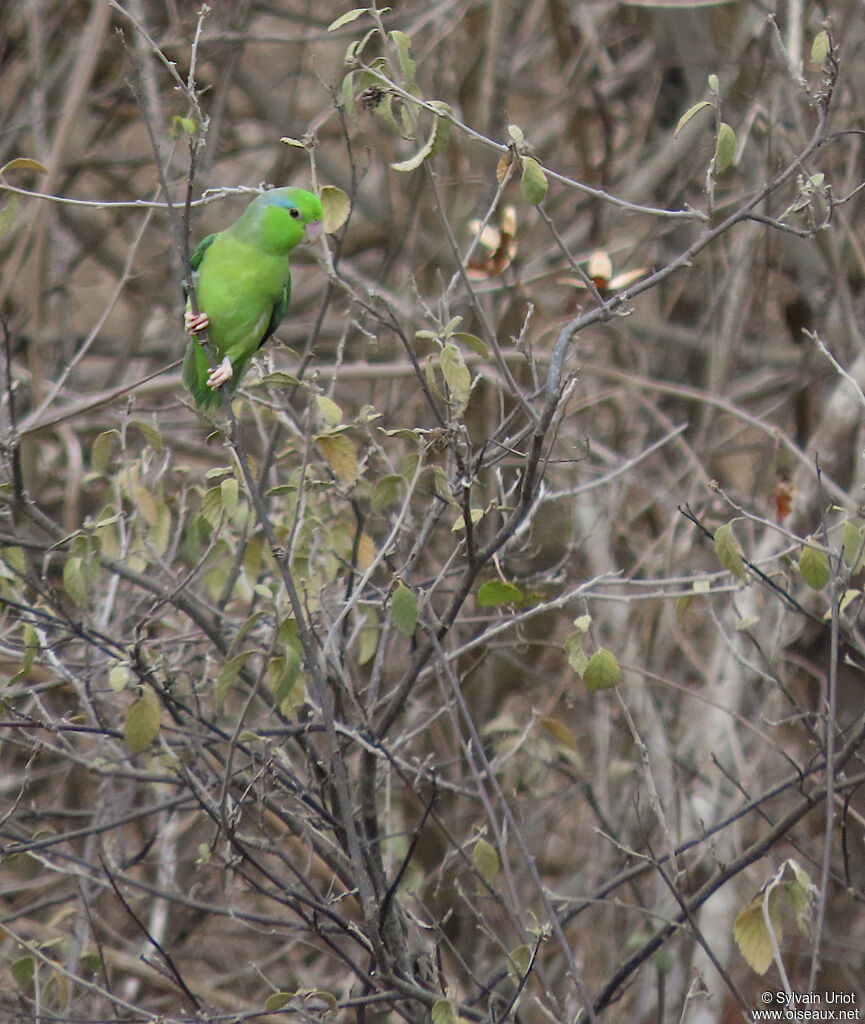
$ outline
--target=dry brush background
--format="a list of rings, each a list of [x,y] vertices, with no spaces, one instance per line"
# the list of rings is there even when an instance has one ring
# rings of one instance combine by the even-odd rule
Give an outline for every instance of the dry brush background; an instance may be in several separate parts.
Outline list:
[[[3,321],[0,520],[0,1016],[11,1021],[359,1020],[740,1022],[761,1005],[760,992],[865,994],[862,566],[863,398],[861,187],[864,31],[857,3],[567,3],[562,0],[406,0],[328,28],[349,6],[276,3],[10,1],[0,27],[0,299]],[[197,143],[192,240],[229,223],[259,185],[335,186],[350,198],[350,218],[319,248],[294,255],[292,308],[228,416],[200,419],[179,383],[183,265],[165,190],[181,214]],[[826,28],[830,50],[811,61],[812,41]]]

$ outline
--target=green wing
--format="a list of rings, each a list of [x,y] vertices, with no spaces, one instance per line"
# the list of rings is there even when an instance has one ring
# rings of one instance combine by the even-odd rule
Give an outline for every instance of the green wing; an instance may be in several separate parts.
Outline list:
[[[216,232],[205,237],[198,245],[190,256],[190,266],[193,271],[197,271],[199,268],[206,250],[210,247],[216,236]]]
[[[284,318],[290,301],[291,289],[291,278],[289,273],[281,297],[274,305],[272,311],[270,320],[259,344],[259,349],[269,339],[276,330]]]

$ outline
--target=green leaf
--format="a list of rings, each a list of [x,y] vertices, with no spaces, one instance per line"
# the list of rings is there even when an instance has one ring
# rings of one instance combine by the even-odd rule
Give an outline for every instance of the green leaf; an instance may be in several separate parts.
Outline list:
[[[18,195],[10,194],[0,210],[0,237],[11,231],[17,218],[20,205]]]
[[[334,186],[324,186],[321,190],[320,198],[323,211],[323,225],[325,233],[330,234],[338,230],[347,220],[351,206],[349,197],[344,191]]]
[[[88,589],[83,564],[83,558],[77,557],[68,557],[63,570],[63,580],[64,588],[71,599],[80,608],[86,607],[88,602]]]
[[[714,537],[714,549],[719,562],[723,568],[731,572],[739,579],[744,581],[748,578],[740,550],[733,534],[732,525],[734,520],[716,529]]]
[[[91,448],[91,465],[94,470],[101,473],[106,467],[110,458],[112,441],[115,436],[119,438],[119,431],[115,429],[111,429],[100,433],[95,439]]]
[[[108,683],[112,691],[117,692],[121,692],[126,686],[130,677],[129,667],[122,663],[115,663],[109,671]]]
[[[525,137],[521,128],[515,124],[509,124],[507,127],[508,134],[511,141],[517,145],[518,147],[523,145],[525,141]]]
[[[811,51],[811,64],[818,68],[824,67],[831,46],[830,39],[827,31],[822,30],[816,34],[813,41]]]
[[[437,112],[433,127],[427,140],[418,152],[406,160],[391,164],[392,169],[401,172],[409,172],[414,170],[422,164],[426,159],[435,155],[444,147],[450,134],[451,124],[449,117],[445,116],[451,112],[448,104],[438,101],[434,101],[427,105],[433,107]]]
[[[589,659],[583,674],[583,679],[589,692],[593,692],[610,688],[616,686],[620,680],[621,672],[615,656],[608,650],[604,648],[598,648]]]
[[[784,890],[800,931],[805,935],[809,934],[814,905],[818,892],[807,871],[793,858],[788,858],[785,867],[789,867],[793,874],[793,880],[784,883]]]
[[[152,424],[146,421],[140,421],[136,420],[132,421],[128,424],[142,434],[147,442],[157,453],[162,454],[164,451],[165,445],[159,430]]]
[[[371,510],[376,513],[398,500],[404,481],[400,475],[394,474],[387,474],[376,483],[370,499]]]
[[[155,739],[159,733],[161,721],[161,707],[156,693],[148,687],[144,689],[140,697],[133,702],[128,711],[125,726],[125,740],[130,753],[134,755],[146,749]]]
[[[441,998],[434,1003],[431,1010],[432,1024],[457,1024],[458,1020],[457,1012],[453,1003],[449,999]]]
[[[548,185],[546,176],[539,162],[531,157],[523,156],[522,161],[521,187],[523,198],[532,205],[540,204],[546,196]]]
[[[27,955],[14,961],[10,966],[10,970],[13,978],[17,986],[26,992],[30,991],[32,987],[35,974],[35,961],[33,955]]]
[[[463,360],[462,356],[457,346],[450,342],[443,346],[440,356],[440,365],[443,377],[448,388],[453,417],[459,417],[464,412],[469,400],[471,385],[471,375]]]
[[[256,383],[271,387],[296,387],[301,385],[301,381],[296,377],[282,371],[275,371],[262,376]]]
[[[349,71],[343,78],[341,93],[342,104],[348,115],[354,121],[357,116],[357,111],[354,92],[354,71]]]
[[[503,605],[520,603],[524,596],[520,588],[513,584],[499,579],[495,579],[486,582],[480,586],[477,595],[477,602],[482,607],[495,607]]]
[[[700,101],[689,108],[680,118],[675,129],[674,136],[677,136],[683,127],[697,114],[704,109],[713,105],[708,101]]]
[[[481,339],[471,333],[459,332],[453,334],[452,337],[458,340],[467,346],[484,359],[489,359],[489,349],[486,343]]]
[[[201,514],[211,526],[217,526],[221,517],[222,511],[222,490],[220,486],[216,486],[208,489],[205,493],[202,499],[201,510]]]
[[[265,1010],[268,1012],[274,1012],[283,1008],[296,994],[295,992],[281,991],[272,994],[268,997],[265,1003]]]
[[[400,68],[404,81],[406,91],[412,93],[415,87],[416,64],[410,55],[412,43],[410,37],[398,30],[392,30],[389,35],[395,46]]]
[[[290,715],[305,699],[305,689],[301,655],[291,646],[287,646],[284,656],[272,659],[268,667],[269,682],[275,703],[284,714]]]
[[[249,657],[254,651],[246,650],[233,656],[227,660],[217,677],[215,691],[217,705],[221,708],[228,690]]]
[[[492,887],[500,868],[500,861],[495,847],[483,838],[479,838],[474,845],[472,853],[472,864],[487,884]]]
[[[568,635],[565,639],[563,645],[568,657],[568,662],[571,668],[582,678],[589,660],[588,656],[585,653],[583,646],[584,632],[577,629]]]
[[[326,32],[332,32],[356,20],[363,15],[369,12],[367,8],[355,8],[345,13],[338,17],[328,25]]]
[[[469,519],[472,525],[480,521],[485,515],[487,510],[483,508],[471,507],[469,510]],[[455,521],[451,528],[451,532],[456,533],[466,529],[465,516],[463,512]]]
[[[532,958],[532,948],[527,944],[521,944],[512,949],[508,956],[507,970],[511,980],[515,987],[518,987],[522,982],[529,969]]]
[[[865,560],[865,535],[864,528],[856,525],[849,520],[845,520],[842,530],[842,556],[845,564],[855,573],[861,569]]]
[[[222,494],[222,506],[228,516],[233,516],[236,511],[238,506],[239,496],[238,482],[236,478],[232,476],[221,481],[220,488]]]
[[[418,614],[417,599],[413,592],[400,581],[393,595],[391,605],[392,618],[395,626],[400,632],[409,637],[413,636],[416,626]]]
[[[35,660],[40,648],[40,644],[38,635],[34,627],[30,623],[25,623],[23,631],[23,645],[24,651],[20,667],[16,673],[9,679],[10,684],[15,684],[20,680],[26,678]]]
[[[181,134],[192,135],[197,131],[197,123],[194,118],[175,115],[172,119],[170,133],[173,138],[178,138]]]
[[[338,425],[342,422],[343,414],[341,407],[334,401],[327,396],[321,395],[316,398],[316,403],[320,414],[327,424],[332,427]]]
[[[799,571],[805,583],[813,589],[818,591],[824,589],[831,577],[831,570],[826,552],[806,543],[800,554],[799,561]]]
[[[716,146],[713,160],[714,174],[719,175],[724,173],[730,165],[735,155],[736,145],[736,136],[731,126],[723,121],[719,126],[716,141]]]

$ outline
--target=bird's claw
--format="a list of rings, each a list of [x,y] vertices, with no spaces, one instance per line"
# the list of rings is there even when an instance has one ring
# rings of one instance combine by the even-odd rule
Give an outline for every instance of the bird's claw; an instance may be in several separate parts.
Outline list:
[[[186,331],[191,334],[197,334],[207,329],[209,325],[209,317],[205,312],[193,313],[187,310],[184,315],[184,323]]]
[[[207,386],[214,390],[218,389],[233,377],[233,367],[228,356],[225,356],[219,365],[211,369],[207,381]]]

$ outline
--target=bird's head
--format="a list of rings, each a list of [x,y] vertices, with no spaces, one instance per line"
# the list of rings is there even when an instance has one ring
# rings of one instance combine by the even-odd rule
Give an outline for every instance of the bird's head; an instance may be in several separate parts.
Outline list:
[[[261,240],[267,247],[287,252],[302,242],[315,242],[323,233],[321,202],[318,197],[306,190],[292,187],[273,189],[263,193],[254,200],[249,209],[261,231]]]

